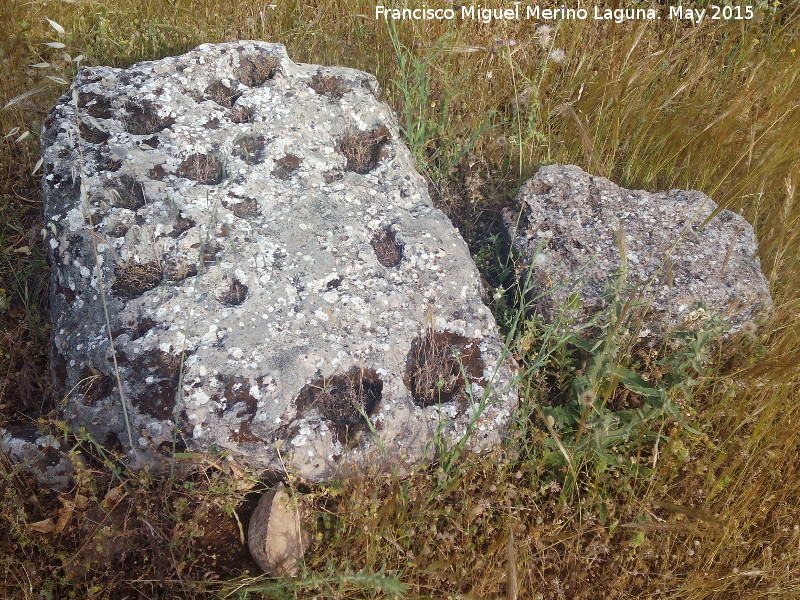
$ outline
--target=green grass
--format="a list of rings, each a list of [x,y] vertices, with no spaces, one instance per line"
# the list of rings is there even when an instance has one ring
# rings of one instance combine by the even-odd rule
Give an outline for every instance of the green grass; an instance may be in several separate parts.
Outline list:
[[[74,432],[75,454],[85,461],[76,489],[60,498],[38,487],[0,457],[0,596],[11,598],[236,597],[259,598],[548,598],[781,599],[800,598],[800,462],[799,349],[800,202],[800,8],[788,2],[774,11],[762,2],[754,22],[705,22],[697,27],[666,21],[621,25],[566,20],[548,33],[529,23],[463,24],[406,21],[392,29],[372,18],[373,4],[351,0],[322,4],[214,0],[45,2],[10,1],[0,5],[0,105],[17,98],[0,120],[0,161],[0,425],[37,420],[57,432],[46,373],[48,272],[43,257],[41,205],[36,167],[39,125],[80,64],[121,66],[183,52],[203,42],[253,38],[285,43],[293,60],[354,67],[376,74],[439,204],[464,234],[493,290],[493,309],[521,363],[529,366],[521,412],[506,449],[485,457],[461,456],[459,469],[430,467],[405,480],[373,475],[308,490],[298,481],[315,516],[316,537],[298,580],[272,580],[259,576],[239,551],[240,526],[261,486],[242,465],[212,456],[186,477],[163,480],[129,472],[114,458]],[[755,337],[703,346],[710,361],[683,373],[694,382],[663,379],[665,366],[636,355],[607,336],[596,347],[583,336],[547,327],[522,311],[512,283],[515,266],[497,233],[496,216],[522,181],[547,162],[574,163],[629,188],[698,188],[724,207],[742,212],[757,230],[761,260],[776,302],[775,320]],[[680,421],[667,410],[644,419],[613,409],[643,377],[680,406]],[[609,435],[583,437],[590,416],[595,430],[632,423],[623,445]],[[590,415],[579,401],[589,382],[574,372],[583,365],[602,407]],[[39,533],[48,518],[57,530]],[[45,18],[63,26],[61,35]]]

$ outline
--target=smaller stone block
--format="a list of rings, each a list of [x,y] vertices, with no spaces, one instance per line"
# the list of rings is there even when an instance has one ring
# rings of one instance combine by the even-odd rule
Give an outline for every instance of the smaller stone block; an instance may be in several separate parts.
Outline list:
[[[654,192],[624,189],[605,178],[592,176],[576,166],[549,165],[542,168],[520,188],[514,207],[504,210],[503,221],[513,247],[530,272],[531,297],[538,297],[540,312],[552,321],[576,292],[581,303],[572,316],[584,323],[608,306],[605,294],[626,262],[626,282],[643,291],[641,301],[650,303],[639,336],[657,342],[669,331],[686,329],[700,304],[728,321],[733,333],[769,312],[773,305],[767,280],[761,270],[753,228],[741,215],[724,209],[711,218],[718,205],[702,192],[677,190]]]
[[[262,496],[251,518],[248,530],[248,544],[252,556],[260,568],[267,573],[274,576],[296,576],[301,561],[311,542],[310,528],[308,516],[291,497],[282,483]]]

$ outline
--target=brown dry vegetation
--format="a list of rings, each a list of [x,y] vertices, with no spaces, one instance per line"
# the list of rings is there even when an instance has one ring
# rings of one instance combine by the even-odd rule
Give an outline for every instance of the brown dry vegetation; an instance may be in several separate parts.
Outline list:
[[[0,104],[18,98],[0,114],[0,138],[0,425],[48,418],[60,399],[49,399],[46,365],[48,272],[43,257],[38,177],[30,174],[38,157],[38,130],[45,113],[67,87],[46,76],[71,80],[79,53],[83,64],[121,66],[183,52],[205,42],[253,38],[285,43],[293,60],[359,68],[375,74],[404,124],[406,136],[441,203],[481,258],[493,286],[503,282],[487,232],[519,183],[544,162],[574,163],[627,187],[700,189],[725,207],[741,211],[754,224],[777,307],[775,319],[754,342],[743,339],[719,352],[685,413],[702,434],[693,436],[665,417],[657,428],[665,436],[658,446],[646,443],[605,468],[575,452],[569,470],[544,451],[554,432],[543,424],[538,402],[570,379],[568,364],[554,360],[545,377],[531,379],[518,427],[506,451],[479,460],[463,456],[457,470],[432,468],[404,481],[368,476],[312,491],[307,498],[316,514],[316,539],[297,580],[257,579],[238,539],[252,505],[253,478],[234,463],[211,458],[187,478],[160,480],[126,472],[112,457],[84,440],[76,447],[88,461],[76,488],[61,498],[36,486],[0,458],[0,595],[7,598],[191,598],[195,597],[352,598],[403,596],[410,598],[632,598],[717,599],[800,598],[800,462],[799,343],[800,202],[800,8],[789,1],[775,11],[762,6],[753,22],[709,22],[694,26],[667,21],[614,25],[591,20],[564,22],[546,34],[532,22],[471,23],[405,22],[396,26],[396,35],[373,17],[374,3],[356,1],[268,4],[251,0],[28,2],[13,0],[0,4]],[[515,349],[521,359],[536,353],[538,340],[524,327]],[[508,308],[498,295],[495,307],[501,321]],[[64,35],[49,25],[46,17],[64,26]],[[53,40],[66,45],[61,50],[42,45]]]

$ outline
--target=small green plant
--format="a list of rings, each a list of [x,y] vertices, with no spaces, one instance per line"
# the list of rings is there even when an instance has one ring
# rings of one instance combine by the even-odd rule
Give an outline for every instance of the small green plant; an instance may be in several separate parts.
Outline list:
[[[474,130],[453,130],[452,123],[451,104],[466,88],[462,85],[467,77],[455,75],[447,52],[454,46],[455,35],[451,30],[439,39],[428,49],[425,57],[419,57],[420,48],[410,48],[400,40],[397,28],[393,21],[387,21],[387,26],[398,67],[398,78],[392,81],[401,96],[401,126],[404,137],[420,167],[428,171],[429,176],[436,174],[446,178],[463,157],[468,154],[480,137],[492,128],[493,113],[488,115]],[[433,80],[444,83],[443,89],[433,90]]]
[[[489,301],[498,324],[506,331],[513,326],[518,317],[517,311],[518,301],[513,297],[516,289],[516,282],[515,265],[507,243],[500,234],[494,233],[489,235],[473,257],[476,264],[481,274],[491,287],[489,294]]]
[[[633,301],[635,291],[623,284],[622,273],[608,295],[608,310],[593,321],[593,327],[584,330],[589,334],[568,333],[562,341],[556,377],[558,393],[543,401],[538,410],[551,435],[544,442],[544,460],[551,468],[569,467],[573,485],[582,465],[591,465],[594,474],[619,469],[634,477],[649,474],[650,469],[644,465],[641,456],[652,445],[668,441],[663,431],[669,423],[677,424],[690,434],[699,435],[699,431],[689,424],[685,413],[691,402],[693,393],[707,369],[711,344],[727,330],[727,324],[701,307],[693,312],[702,316],[694,330],[672,332],[665,346],[663,357],[648,364],[641,356],[644,351],[634,348],[637,338],[637,316],[644,305]]]
[[[550,160],[549,151],[550,141],[544,127],[549,115],[545,113],[542,101],[542,92],[547,88],[547,81],[555,68],[564,63],[567,57],[564,50],[555,46],[558,28],[543,23],[536,30],[534,36],[535,43],[530,46],[535,49],[534,54],[537,65],[534,73],[522,68],[515,60],[515,55],[524,49],[514,39],[506,40],[498,39],[491,51],[503,59],[508,64],[514,96],[511,104],[513,119],[511,126],[515,129],[515,135],[510,136],[510,141],[518,153],[518,170],[520,177],[532,166],[530,163],[536,150],[541,148],[547,153],[546,160]],[[572,109],[567,102],[559,106],[554,112],[565,112]],[[572,111],[573,117],[578,120],[577,115]],[[526,53],[531,48],[525,48]]]
[[[306,572],[295,578],[287,578],[250,584],[236,589],[234,597],[243,600],[258,598],[273,598],[277,600],[292,600],[310,595],[316,598],[335,598],[352,597],[347,594],[362,592],[368,594],[370,598],[384,597],[395,600],[403,599],[406,594],[406,586],[398,579],[381,572],[373,573],[366,572],[342,573],[332,566],[327,573]]]

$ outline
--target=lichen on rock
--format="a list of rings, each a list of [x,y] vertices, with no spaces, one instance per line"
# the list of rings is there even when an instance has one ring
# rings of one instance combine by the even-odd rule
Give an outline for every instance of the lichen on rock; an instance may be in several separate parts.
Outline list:
[[[45,217],[52,274],[52,373],[59,394],[69,395],[65,417],[101,441],[111,436],[130,453],[133,464],[157,464],[176,432],[189,451],[228,450],[265,469],[287,469],[312,481],[325,480],[359,466],[401,469],[433,457],[435,436],[459,439],[474,429],[468,448],[482,450],[498,443],[515,410],[514,367],[505,356],[493,317],[481,300],[481,280],[463,241],[443,213],[434,207],[390,109],[379,100],[375,77],[357,70],[292,63],[281,45],[256,42],[204,45],[184,55],[122,68],[84,67],[46,120],[43,135]],[[112,332],[106,326],[105,297]]]

